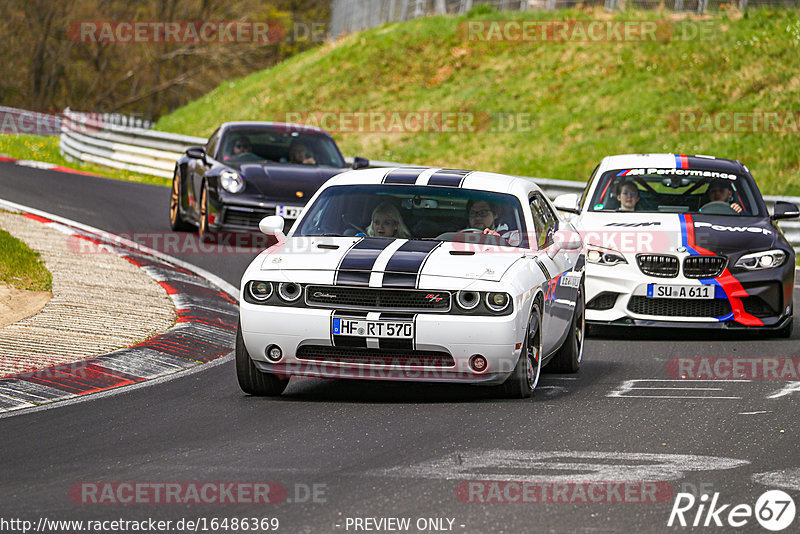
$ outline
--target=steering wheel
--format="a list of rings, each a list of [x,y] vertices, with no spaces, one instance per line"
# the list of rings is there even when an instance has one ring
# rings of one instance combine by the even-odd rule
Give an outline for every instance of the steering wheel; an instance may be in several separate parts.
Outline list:
[[[707,203],[700,208],[700,212],[704,213],[717,214],[738,214],[727,202],[721,201],[716,201]]]
[[[483,233],[484,231],[485,230],[473,227],[469,227],[458,231],[458,233],[475,233],[475,232],[479,233]]]

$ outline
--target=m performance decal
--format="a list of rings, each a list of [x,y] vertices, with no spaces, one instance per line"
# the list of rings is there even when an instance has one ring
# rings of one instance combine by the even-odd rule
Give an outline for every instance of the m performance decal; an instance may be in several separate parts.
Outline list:
[[[428,169],[424,168],[401,168],[399,169],[395,169],[386,174],[386,175],[383,179],[382,183],[387,184],[414,184],[420,175]]]
[[[407,288],[416,288],[420,274],[425,262],[432,252],[443,243],[439,241],[407,241],[390,258],[386,266],[382,286],[386,287]]]
[[[393,242],[394,239],[365,237],[349,249],[342,258],[337,269],[334,281],[334,285],[349,285],[368,286],[371,271],[375,262],[382,251]]]
[[[470,171],[445,169],[438,171],[431,176],[428,181],[428,185],[435,186],[455,187],[457,188],[462,186],[464,179],[472,172]]]
[[[730,272],[726,267],[720,275],[715,278],[700,279],[700,283],[713,283],[722,289],[727,297],[732,309],[732,313],[726,316],[716,318],[721,322],[731,320],[747,326],[763,326],[763,321],[745,311],[741,300],[741,296],[747,296],[747,292],[743,288],[740,283]],[[690,214],[680,214],[682,245],[686,247],[691,255],[715,256],[715,253],[696,244],[695,237],[695,228],[693,219]]]

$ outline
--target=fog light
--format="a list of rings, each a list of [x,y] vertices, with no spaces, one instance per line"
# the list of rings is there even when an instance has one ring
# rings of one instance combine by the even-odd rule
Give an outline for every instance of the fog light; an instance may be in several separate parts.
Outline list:
[[[272,362],[279,362],[282,358],[282,350],[276,345],[271,345],[266,348],[265,352],[266,358]]]
[[[476,354],[471,357],[469,361],[469,365],[472,370],[477,373],[482,373],[486,371],[488,367],[488,363],[485,357],[481,355]]]

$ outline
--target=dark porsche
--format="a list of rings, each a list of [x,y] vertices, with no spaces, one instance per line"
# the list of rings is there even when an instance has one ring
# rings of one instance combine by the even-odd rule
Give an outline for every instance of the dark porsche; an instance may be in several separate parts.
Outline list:
[[[190,147],[176,164],[172,185],[169,216],[171,228],[177,231],[187,231],[197,228],[202,238],[210,232],[232,231],[237,232],[258,232],[258,223],[266,216],[279,215],[292,222],[319,187],[333,176],[348,169],[344,158],[331,136],[318,128],[292,124],[265,122],[230,122],[223,124],[213,133],[204,147]],[[356,157],[353,164],[354,169],[368,167],[368,160]]]

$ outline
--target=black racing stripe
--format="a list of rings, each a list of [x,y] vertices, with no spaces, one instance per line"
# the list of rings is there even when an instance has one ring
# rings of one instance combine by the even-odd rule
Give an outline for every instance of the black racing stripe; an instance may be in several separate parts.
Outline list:
[[[382,286],[385,287],[412,288],[416,287],[418,277],[426,260],[435,249],[442,244],[437,241],[408,241],[399,248],[391,257],[385,269]]]
[[[428,185],[434,186],[457,187],[461,187],[465,178],[471,171],[445,169],[447,170],[441,170],[433,174],[428,181]]]
[[[733,161],[724,159],[713,159],[700,157],[691,155],[687,155],[687,160],[689,169],[709,170],[710,171],[723,172],[731,174],[739,175],[743,174],[743,170],[739,164]]]
[[[395,169],[389,172],[383,179],[382,183],[387,184],[414,184],[417,179],[427,168],[401,168],[399,169]]]
[[[395,339],[379,338],[378,342],[380,349],[401,349],[414,350],[414,339]],[[412,322],[412,324],[415,322],[416,314],[410,313],[381,313],[379,317],[380,321],[393,321]]]
[[[367,348],[367,341],[365,337],[343,335],[331,333],[331,339],[333,346],[342,347],[346,347]],[[351,311],[342,311],[334,310],[332,314],[332,318],[365,320],[367,316],[367,312]]]
[[[372,238],[366,237],[357,243],[346,252],[339,264],[335,277],[334,284],[339,285],[357,285],[368,286],[372,268],[377,258],[383,250],[393,242],[393,239],[381,238]]]

